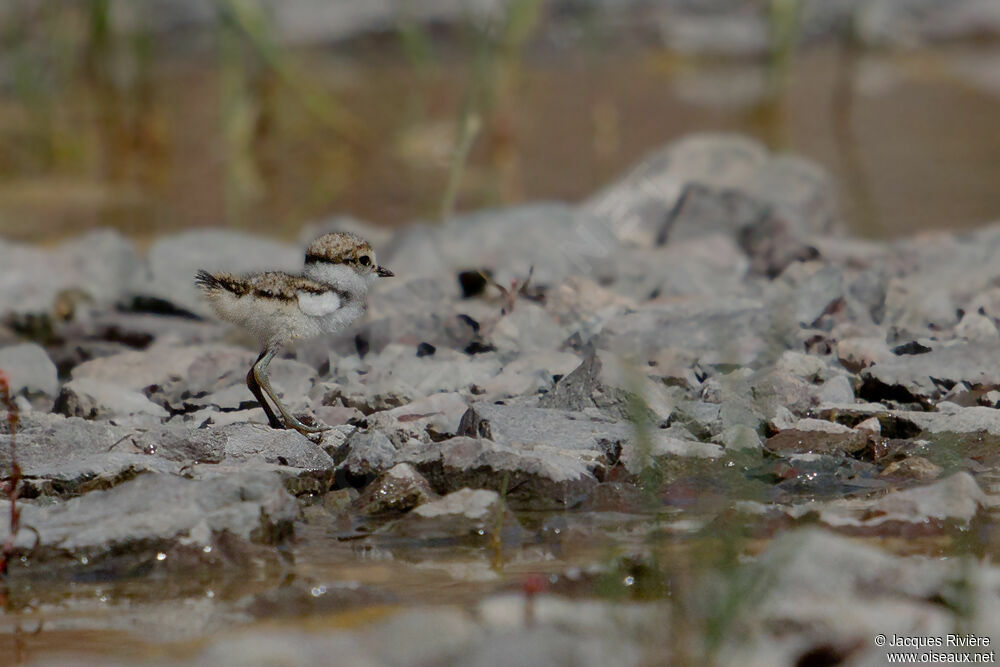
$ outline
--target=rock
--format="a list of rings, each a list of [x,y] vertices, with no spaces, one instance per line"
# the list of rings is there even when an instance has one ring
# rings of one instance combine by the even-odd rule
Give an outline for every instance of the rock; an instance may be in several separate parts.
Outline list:
[[[107,307],[117,302],[128,285],[134,284],[140,273],[141,265],[133,245],[113,230],[98,230],[67,241],[50,250],[4,241],[0,242],[0,266],[4,267],[3,275],[0,279],[0,314],[50,314],[60,293],[81,291],[96,305]]]
[[[818,328],[822,318],[831,313],[845,300],[845,289],[843,271],[839,267],[818,261],[792,263],[788,267],[774,283],[774,290],[790,295],[793,317],[802,327]]]
[[[536,509],[546,507],[570,507],[578,503],[605,473],[604,457],[600,452],[591,450],[568,450],[540,444],[505,444],[482,438],[457,437],[438,443],[410,443],[400,450],[398,460],[410,463],[426,477],[436,491],[446,493],[465,487],[505,490],[507,503],[513,509]]]
[[[972,476],[963,471],[928,485],[889,493],[874,500],[862,499],[840,499],[829,501],[824,506],[814,507],[810,511],[818,511],[821,521],[835,527],[892,525],[898,523],[920,524],[936,521],[940,522],[952,520],[964,523],[971,521],[980,508],[991,508],[997,506],[997,501],[983,493]]]
[[[79,378],[68,382],[63,386],[54,406],[53,410],[68,417],[80,417],[86,419],[110,418],[140,414],[163,418],[169,417],[169,413],[162,407],[152,402],[142,393],[108,382],[87,378]]]
[[[963,339],[971,342],[984,341],[994,341],[1000,337],[1000,332],[997,328],[992,319],[974,312],[965,313],[965,314],[955,327],[954,332],[956,336]]]
[[[565,376],[579,366],[580,360],[578,356],[569,352],[546,351],[525,354],[506,364],[498,375],[488,380],[481,387],[482,393],[480,400],[491,402],[506,398],[527,395],[535,395],[543,391],[550,392],[555,385],[557,377]]]
[[[675,436],[664,430],[652,429],[646,435],[648,443],[639,438],[625,443],[621,452],[620,459],[629,473],[638,474],[650,466],[658,463],[658,459],[670,457],[697,458],[708,458],[715,459],[722,455],[723,449],[717,445]]]
[[[850,403],[854,401],[855,397],[853,389],[850,382],[846,376],[839,375],[830,379],[821,386],[816,393],[817,398],[821,404],[830,403]]]
[[[147,252],[148,276],[145,281],[128,283],[135,295],[160,299],[190,312],[209,317],[213,316],[211,307],[202,299],[193,279],[196,270],[203,269],[213,272],[225,271],[238,274],[263,270],[300,271],[303,265],[304,251],[299,248],[268,239],[253,237],[243,232],[216,229],[187,231],[155,241]]]
[[[217,389],[237,382],[240,377],[244,377],[254,359],[253,353],[246,349],[214,344],[181,347],[157,347],[139,351],[132,351],[87,361],[73,369],[72,379],[87,378],[116,384],[129,389],[141,391],[153,385],[166,385],[172,382],[186,382],[189,393]]]
[[[995,361],[1000,353],[1000,344],[983,342],[961,344],[936,348],[929,352],[913,356],[909,355],[879,363],[861,371],[862,386],[858,395],[865,400],[875,401],[885,399],[907,402],[929,401],[942,397],[946,392],[959,383],[985,391],[997,388],[1000,384],[1000,372],[993,370]]]
[[[753,429],[745,425],[736,425],[723,430],[717,437],[717,441],[724,446],[727,451],[738,451],[742,450],[755,451],[759,451],[762,446],[762,441],[760,435]]]
[[[545,309],[562,325],[576,325],[596,316],[602,320],[618,315],[636,307],[634,301],[615,292],[604,288],[588,278],[576,275],[572,275],[548,291],[546,295]]]
[[[463,416],[457,434],[474,438],[481,437],[506,445],[544,446],[567,451],[584,450],[612,456],[631,436],[631,426],[599,416],[593,417],[578,411],[499,405],[478,402],[472,404]]]
[[[918,456],[911,456],[904,459],[892,462],[884,468],[880,474],[884,477],[890,477],[909,480],[928,481],[940,477],[943,469],[925,458]]]
[[[129,429],[91,422],[76,418],[67,419],[56,415],[44,415],[38,422],[25,422],[17,434],[17,457],[25,478],[23,494],[30,497],[42,495],[70,496],[96,489],[108,488],[146,472],[175,472],[180,464],[144,454],[139,450],[129,447],[116,448],[116,444],[125,442],[131,433]],[[0,470],[10,470],[10,434],[0,435]]]
[[[427,481],[409,463],[401,463],[391,468],[366,487],[354,504],[359,511],[365,514],[381,514],[391,512],[406,512],[422,504],[430,502],[438,497]]]
[[[770,157],[762,145],[744,137],[721,134],[696,134],[681,139],[650,155],[616,183],[606,188],[584,203],[585,211],[609,218],[614,235],[623,241],[648,246],[660,235],[664,219],[674,208],[686,188],[696,184],[695,192],[706,191],[713,195],[701,214],[679,227],[676,222],[668,233],[672,241],[681,239],[683,229],[690,229],[695,233],[711,233],[713,223],[732,233],[758,222],[769,210],[791,221],[796,233],[819,233],[831,231],[836,220],[833,189],[828,178],[820,168],[801,160],[784,156]]]
[[[572,373],[559,380],[553,391],[541,398],[539,406],[545,408],[556,408],[580,411],[590,408],[596,408],[616,419],[633,421],[644,419],[657,426],[663,424],[670,418],[673,411],[673,402],[664,386],[651,380],[636,368],[631,368],[618,357],[605,351],[591,353]]]
[[[199,480],[190,480],[163,474],[145,474],[107,491],[94,491],[80,497],[43,507],[22,503],[22,521],[37,531],[38,545],[30,551],[32,561],[42,562],[56,559],[87,563],[93,566],[117,556],[131,563],[154,564],[161,559],[157,554],[188,548],[188,557],[210,562],[213,545],[226,534],[232,538],[263,544],[278,544],[290,535],[297,512],[295,501],[284,489],[277,474],[235,473]],[[23,530],[16,536],[15,547],[20,551],[27,551],[37,536]],[[0,528],[0,540],[6,538],[5,522]],[[0,501],[3,511],[7,511],[6,501]]]
[[[763,447],[770,452],[781,454],[796,453],[839,454],[856,455],[869,447],[869,438],[867,434],[850,430],[839,432],[827,430],[800,430],[792,428],[781,432],[767,439]]]
[[[487,339],[496,347],[502,357],[511,358],[522,353],[555,350],[570,335],[571,331],[562,326],[539,305],[528,302],[519,302],[513,310],[502,317],[487,335]]]
[[[608,323],[597,338],[597,348],[613,351],[626,359],[643,363],[661,354],[665,348],[673,348],[692,363],[697,361],[704,366],[716,364],[731,364],[746,365],[752,363],[772,345],[784,345],[771,339],[776,335],[773,314],[759,302],[739,298],[703,303],[683,303],[666,305],[648,306]],[[731,332],[740,332],[734,337]]]
[[[521,528],[516,518],[504,508],[499,495],[495,491],[464,488],[416,507],[401,519],[386,527],[382,532],[398,537],[428,540],[453,539],[470,539],[481,541],[487,536],[496,533],[499,525],[500,534],[496,538],[506,541],[520,539]]]
[[[338,465],[338,478],[344,478],[347,483],[360,481],[366,485],[380,473],[393,467],[400,459],[394,446],[386,435],[376,430],[355,431],[349,435],[343,443],[329,447],[329,451]]]
[[[0,368],[9,378],[11,394],[44,395],[54,398],[59,392],[59,384],[56,367],[42,347],[33,342],[0,347]]]
[[[436,393],[460,393],[470,395],[474,387],[480,387],[500,372],[501,362],[493,355],[477,355],[472,358],[457,351],[441,349],[433,356],[417,357],[413,347],[391,344],[369,362],[353,357],[331,359],[331,376],[334,382],[325,385],[324,403],[330,404],[340,400],[345,406],[357,408],[367,414],[398,407]]]
[[[440,440],[457,434],[462,417],[468,409],[468,400],[460,394],[455,392],[434,394],[391,410],[373,413],[368,419],[369,426],[385,434],[397,448],[412,439],[423,441]]]
[[[291,429],[276,429],[263,425],[243,423],[210,429],[198,429],[191,434],[194,441],[207,441],[206,449],[221,450],[224,462],[241,462],[255,460],[314,471],[332,471],[336,464],[329,454],[303,435]],[[335,439],[339,431],[328,431],[323,435],[332,434]],[[332,446],[324,441],[325,446]]]
[[[883,339],[879,338],[846,338],[837,342],[837,355],[842,366],[848,370],[855,373],[874,364],[889,361],[894,358],[888,346]]]

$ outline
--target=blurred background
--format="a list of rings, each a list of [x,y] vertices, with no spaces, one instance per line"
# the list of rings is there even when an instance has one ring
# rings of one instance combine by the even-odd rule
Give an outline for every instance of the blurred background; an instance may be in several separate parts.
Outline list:
[[[543,199],[576,201],[590,194],[657,147],[693,130],[737,131],[756,137],[773,150],[799,152],[829,169],[839,186],[844,219],[860,235],[892,238],[924,229],[970,227],[1000,218],[1000,2],[994,0],[155,0],[3,0],[0,14],[0,237],[46,243],[99,226],[113,226],[141,243],[167,231],[218,224],[291,239],[304,223],[338,212],[386,225],[445,218],[457,211]]]

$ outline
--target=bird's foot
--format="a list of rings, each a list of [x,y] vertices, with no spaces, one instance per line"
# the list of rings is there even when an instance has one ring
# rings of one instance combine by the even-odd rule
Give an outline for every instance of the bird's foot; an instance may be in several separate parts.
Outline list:
[[[311,439],[318,436],[324,432],[332,429],[332,427],[324,424],[307,424],[293,415],[289,414],[285,416],[285,427],[296,430],[303,435]],[[306,417],[311,421],[313,419]]]

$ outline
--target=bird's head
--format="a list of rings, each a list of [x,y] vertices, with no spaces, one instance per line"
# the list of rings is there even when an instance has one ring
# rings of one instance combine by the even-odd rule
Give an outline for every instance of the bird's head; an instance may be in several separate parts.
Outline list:
[[[370,282],[377,277],[390,277],[394,275],[389,269],[378,265],[375,253],[368,242],[353,233],[343,232],[334,232],[322,236],[313,241],[306,250],[305,260],[307,273],[341,273],[347,269]],[[336,270],[332,267],[344,267]]]

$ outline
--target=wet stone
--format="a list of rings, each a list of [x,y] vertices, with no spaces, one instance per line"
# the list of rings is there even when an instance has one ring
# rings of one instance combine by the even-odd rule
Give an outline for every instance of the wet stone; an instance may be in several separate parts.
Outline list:
[[[523,531],[517,519],[505,509],[498,493],[490,490],[463,488],[421,505],[412,510],[401,519],[385,527],[380,532],[386,535],[427,540],[469,540],[484,541],[493,536],[505,542],[519,540]]]
[[[859,455],[870,447],[870,439],[866,433],[848,430],[844,432],[832,432],[828,430],[800,430],[794,428],[782,431],[766,440],[763,447],[768,451],[779,454],[799,453]]]
[[[401,463],[391,468],[366,487],[354,504],[358,511],[365,514],[383,514],[391,512],[405,512],[425,503],[432,501],[438,497],[427,481],[409,463]]]
[[[83,556],[92,566],[116,554],[126,554],[131,562],[154,562],[158,554],[188,545],[196,554],[226,533],[240,540],[264,544],[278,544],[291,534],[292,524],[297,514],[297,506],[277,475],[249,472],[217,476],[201,480],[191,480],[164,474],[145,474],[107,491],[93,491],[77,498],[46,506],[22,504],[22,521],[37,530],[38,544],[31,552],[32,560],[40,562],[55,559],[67,559],[79,562]],[[35,540],[34,533],[22,529],[15,540],[17,550],[28,550]],[[0,539],[7,537],[5,523],[0,529]],[[6,501],[0,503],[6,513]]]

